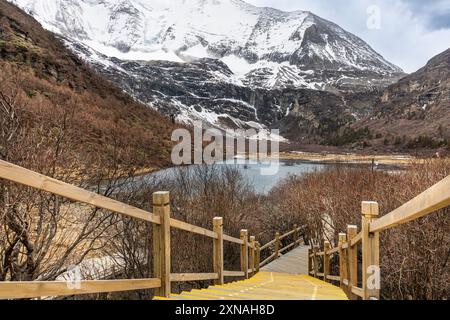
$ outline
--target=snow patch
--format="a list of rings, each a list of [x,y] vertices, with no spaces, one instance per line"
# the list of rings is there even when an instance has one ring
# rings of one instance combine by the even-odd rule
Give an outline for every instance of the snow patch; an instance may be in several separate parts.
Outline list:
[[[184,61],[177,55],[173,52],[161,50],[156,51],[152,52],[136,51],[131,51],[124,53],[113,47],[102,44],[95,41],[85,40],[83,43],[95,50],[109,57],[114,57],[122,60],[143,61],[162,60],[183,63]]]

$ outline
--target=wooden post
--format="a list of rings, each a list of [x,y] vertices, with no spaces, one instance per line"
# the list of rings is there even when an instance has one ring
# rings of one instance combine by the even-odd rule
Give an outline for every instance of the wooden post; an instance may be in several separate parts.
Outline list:
[[[298,246],[297,241],[298,243],[298,225],[296,224],[294,224],[294,232],[293,236],[294,240],[294,248]]]
[[[345,243],[347,242],[345,233],[339,233],[339,267],[340,283],[340,287],[345,291],[344,279],[347,279],[347,264],[346,251],[342,248]]]
[[[213,231],[218,234],[218,238],[214,240],[214,254],[213,258],[214,268],[214,273],[218,273],[218,279],[214,281],[216,285],[224,285],[224,274],[223,276],[224,268],[224,263],[223,240],[223,218],[219,217],[215,217],[213,220]]]
[[[313,248],[313,259],[314,273],[314,277],[317,278],[318,276],[319,271],[318,260],[317,254],[318,250],[318,248],[319,247],[315,246]]]
[[[313,267],[312,262],[313,261],[311,255],[313,251],[312,248],[309,248],[308,251],[308,276],[311,276],[311,271],[313,271]]]
[[[171,292],[170,277],[171,268],[170,261],[170,199],[169,192],[155,192],[153,195],[153,213],[161,218],[161,225],[153,224],[153,268],[154,278],[161,278],[161,287],[156,290],[155,295],[162,297],[169,297]]]
[[[369,233],[369,227],[370,223],[376,220],[379,214],[379,207],[377,202],[362,202],[362,284],[364,297],[363,298],[364,300],[375,299],[380,299],[380,280],[379,245],[379,233]]]
[[[357,234],[357,226],[353,225],[348,225],[347,230],[347,240],[349,245],[348,248],[348,278],[349,282],[348,289],[348,294],[351,300],[355,300],[359,297],[351,292],[353,286],[357,287],[358,283],[357,272],[358,263],[357,258],[357,245],[351,248],[351,241]]]
[[[248,279],[248,231],[246,230],[241,230],[240,233],[240,239],[244,242],[241,246],[241,269],[245,274],[245,278]]]
[[[256,257],[255,264],[256,272],[259,272],[260,270],[260,251],[261,253],[260,247],[261,247],[259,242],[257,240],[256,245]]]
[[[329,241],[325,241],[324,244],[324,266],[324,281],[328,283],[327,276],[330,275],[330,257],[328,253],[328,250],[329,252],[331,246]]]
[[[275,248],[274,246],[275,259],[278,259],[279,255],[280,243],[280,234],[281,233],[277,232],[275,234]]]
[[[255,272],[256,250],[256,243],[255,236],[250,236],[250,249],[249,260],[249,264],[252,274],[252,276]]]

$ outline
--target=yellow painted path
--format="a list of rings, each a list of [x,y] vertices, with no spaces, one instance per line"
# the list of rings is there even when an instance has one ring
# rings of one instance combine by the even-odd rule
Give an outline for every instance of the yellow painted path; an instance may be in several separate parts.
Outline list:
[[[306,275],[293,275],[281,273],[267,272],[263,271],[258,273],[250,279],[217,286],[212,286],[206,289],[196,290],[179,294],[172,294],[168,300],[347,300],[345,293],[338,287]],[[165,300],[162,298],[155,298],[158,300]]]
[[[249,279],[235,282],[223,285],[212,286],[206,289],[196,290],[179,294],[173,294],[168,298],[154,298],[157,300],[347,300],[347,296],[340,288],[333,285],[301,273],[307,273],[307,268],[301,260],[307,259],[307,251],[304,247],[300,247],[283,256],[273,262]]]

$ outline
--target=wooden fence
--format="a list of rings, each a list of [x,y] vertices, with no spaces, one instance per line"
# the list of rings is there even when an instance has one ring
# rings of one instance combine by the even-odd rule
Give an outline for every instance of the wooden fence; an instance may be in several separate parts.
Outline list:
[[[378,218],[379,212],[379,206],[377,202],[362,202],[362,212],[361,231],[357,233],[357,226],[348,225],[346,233],[340,233],[338,245],[332,249],[329,241],[324,241],[323,249],[320,253],[317,245],[310,248],[308,266],[309,274],[329,282],[338,282],[343,290],[353,299],[361,298],[365,300],[378,300],[380,296],[380,242],[379,237],[381,232],[425,216],[450,205],[450,176],[444,179],[418,196],[385,216]],[[338,255],[339,265],[339,275],[330,275],[330,257]],[[362,258],[361,277],[358,277],[358,246],[361,247]]]
[[[156,289],[155,295],[164,297],[168,297],[171,292],[171,282],[178,282],[212,280],[217,284],[223,284],[226,277],[239,277],[248,278],[259,270],[260,264],[260,245],[254,236],[249,236],[247,230],[241,230],[239,239],[223,233],[223,219],[219,217],[213,218],[213,231],[171,218],[170,199],[168,192],[157,192],[153,194],[153,212],[149,212],[54,179],[26,169],[4,161],[0,160],[0,178],[4,179],[69,199],[147,222],[153,223],[152,248],[153,278],[146,279],[112,280],[89,280],[81,281],[75,288],[64,281],[34,281],[12,282],[6,281],[0,282],[0,299],[13,299],[61,296],[147,289]],[[213,244],[213,273],[171,273],[171,251],[170,240],[171,228],[201,235],[212,240]],[[240,270],[234,271],[224,270],[223,251],[224,241],[230,242],[239,246],[241,261]]]
[[[266,259],[259,264],[259,268],[261,268],[269,263],[274,260],[278,259],[280,256],[282,254],[297,247],[304,239],[304,235],[305,228],[304,226],[300,227],[294,224],[294,229],[282,235],[278,232],[275,233],[275,238],[263,246],[259,247],[259,254],[265,250],[272,248],[273,253],[266,258]],[[284,240],[289,237],[293,238],[290,242],[283,247],[281,246]]]
[[[223,219],[219,217],[213,218],[213,231],[171,218],[170,213],[170,200],[168,192],[157,192],[153,194],[153,212],[149,212],[74,186],[23,168],[4,161],[0,160],[0,178],[60,196],[75,201],[144,221],[153,223],[153,243],[152,248],[153,278],[145,279],[101,280],[83,280],[74,288],[65,281],[48,281],[0,282],[0,299],[32,298],[50,296],[60,296],[149,289],[155,289],[158,296],[167,297],[171,294],[171,282],[212,280],[217,284],[223,284],[226,277],[239,277],[248,278],[262,267],[289,250],[294,248],[304,240],[299,238],[305,228],[295,226],[293,230],[281,235],[277,232],[274,239],[262,247],[253,235],[249,237],[247,230],[241,230],[239,239],[223,233]],[[449,176],[404,205],[379,219],[379,208],[377,202],[362,202],[362,228],[358,234],[356,226],[348,226],[347,233],[339,234],[339,244],[333,249],[328,241],[323,243],[324,249],[321,253],[316,245],[309,251],[308,268],[310,275],[332,282],[339,282],[344,291],[352,298],[380,299],[380,287],[379,234],[383,231],[427,215],[450,205],[450,176]],[[170,232],[172,228],[198,234],[213,240],[213,273],[171,273]],[[224,240],[239,245],[240,255],[240,270],[234,271],[224,270],[223,251]],[[330,258],[333,254],[339,256],[339,275],[330,275]],[[360,244],[362,252],[362,277],[358,279],[358,248]],[[260,263],[261,251],[273,248],[273,253],[264,260]],[[293,241],[281,248],[281,244],[291,237]]]

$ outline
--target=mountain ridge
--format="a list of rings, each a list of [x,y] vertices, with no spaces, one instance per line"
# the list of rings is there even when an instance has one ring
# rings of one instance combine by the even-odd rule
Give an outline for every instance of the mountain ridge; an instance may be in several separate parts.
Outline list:
[[[439,148],[450,148],[450,49],[447,50],[431,58],[424,67],[409,75],[382,91],[379,98],[375,102],[372,116],[357,124],[360,127],[365,126],[374,131],[383,132],[383,143],[399,148],[404,147],[409,149],[424,148],[434,149]]]
[[[70,49],[90,64],[101,74],[140,101],[181,122],[191,124],[198,119],[206,125],[221,128],[255,128],[267,131],[277,125],[294,107],[303,94],[307,97],[315,95],[308,90],[325,91],[339,95],[350,95],[356,91],[370,94],[392,83],[403,75],[401,69],[388,62],[361,39],[347,32],[335,24],[306,11],[286,12],[271,8],[261,8],[236,0],[213,0],[207,1],[191,0],[161,1],[123,0],[118,2],[109,0],[39,0],[11,0],[32,14],[49,29],[60,35]],[[338,97],[339,107],[325,103],[330,110],[322,112],[313,107],[317,114],[326,114],[334,109],[337,119],[344,110],[346,119],[355,121],[366,113],[360,106],[347,108],[345,99]],[[298,90],[294,100],[281,98],[284,91]],[[317,128],[306,128],[299,131],[316,131]],[[97,8],[95,16],[91,8]]]
[[[50,148],[54,141],[49,138],[59,132],[64,132],[64,141],[68,140],[72,144],[64,150],[73,154],[81,166],[92,164],[100,167],[106,161],[111,164],[118,160],[121,166],[145,168],[166,166],[170,163],[171,131],[176,127],[168,118],[138,102],[95,72],[82,60],[64,46],[63,42],[50,32],[44,30],[36,20],[15,6],[4,0],[0,0],[0,66],[2,71],[0,87],[1,99],[14,102],[11,107],[19,117],[18,121],[24,134],[21,138],[20,147],[4,149],[13,152],[19,151],[26,145],[41,136],[51,142],[38,144],[43,148]],[[17,156],[11,160],[23,161],[28,155]],[[0,141],[1,152],[5,141]],[[46,149],[43,154],[50,153]],[[4,115],[0,115],[6,122]]]
[[[80,42],[105,55],[125,60],[166,60],[184,63],[190,59],[209,58],[220,59],[227,64],[245,85],[252,85],[255,73],[265,71],[264,80],[256,83],[266,88],[285,87],[299,87],[317,89],[326,89],[326,82],[321,75],[304,77],[304,72],[318,69],[332,71],[337,74],[352,78],[348,71],[359,71],[370,74],[364,77],[371,81],[381,75],[396,77],[404,71],[386,60],[361,39],[347,32],[335,24],[306,11],[287,12],[271,8],[262,8],[253,6],[242,1],[226,0],[201,1],[197,0],[152,1],[132,0],[113,1],[79,0],[63,1],[59,0],[11,0],[33,15],[50,30]],[[270,79],[277,76],[278,68],[289,68],[291,73],[304,80],[291,83],[280,78],[275,81]]]

